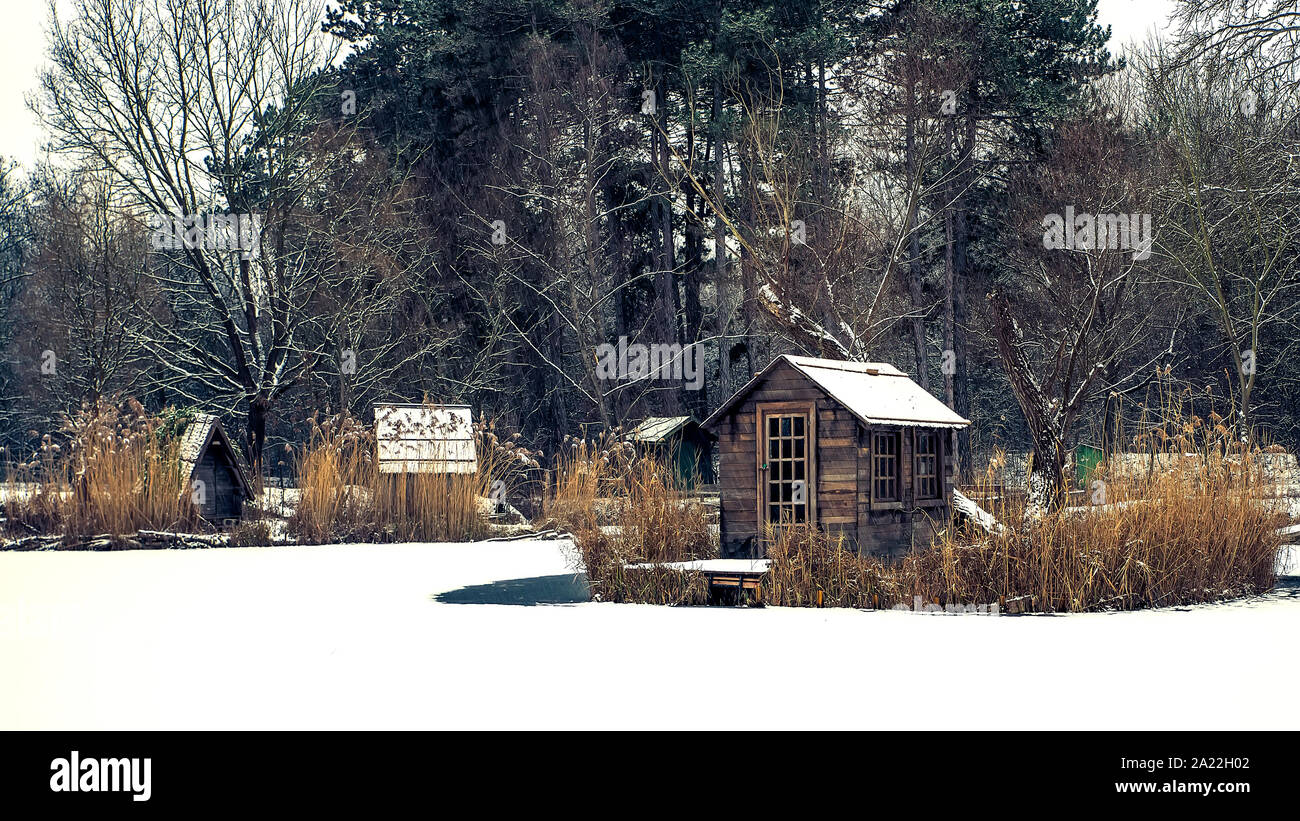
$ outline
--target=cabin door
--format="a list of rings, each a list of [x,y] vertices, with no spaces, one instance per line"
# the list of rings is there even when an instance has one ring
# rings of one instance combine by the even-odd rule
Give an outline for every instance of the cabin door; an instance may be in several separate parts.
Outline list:
[[[777,531],[788,525],[806,523],[810,518],[809,511],[813,510],[811,454],[814,442],[810,409],[790,409],[777,406],[759,409],[762,435],[760,458],[760,522]]]

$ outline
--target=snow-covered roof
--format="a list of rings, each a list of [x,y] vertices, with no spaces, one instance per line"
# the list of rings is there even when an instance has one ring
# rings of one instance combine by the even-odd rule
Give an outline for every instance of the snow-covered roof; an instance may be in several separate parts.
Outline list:
[[[736,404],[741,401],[780,363],[788,364],[856,416],[866,425],[899,425],[944,428],[963,428],[971,423],[956,413],[891,364],[876,362],[853,362],[787,355],[777,357],[707,419],[704,423],[705,428],[713,426]]]
[[[381,473],[456,473],[471,474],[477,471],[475,443],[470,407],[460,405],[419,405],[375,404],[375,413],[379,469]]]
[[[648,417],[641,421],[631,432],[631,437],[634,441],[650,443],[661,442],[692,422],[698,423],[693,416],[689,415],[669,417]]]

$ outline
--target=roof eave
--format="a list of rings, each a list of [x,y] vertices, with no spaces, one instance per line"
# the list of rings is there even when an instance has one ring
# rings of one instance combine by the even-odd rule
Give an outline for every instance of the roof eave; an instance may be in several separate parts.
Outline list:
[[[889,419],[867,418],[855,415],[859,420],[868,425],[884,425],[914,427],[921,427],[942,428],[958,430],[968,427],[971,423],[966,419],[959,422],[946,422],[927,420],[903,419]]]
[[[811,382],[810,378],[790,362],[785,354],[777,356],[749,380],[700,424],[701,428],[712,433],[712,430],[726,413],[752,391],[755,386],[775,367],[782,362],[786,362],[806,379]]]

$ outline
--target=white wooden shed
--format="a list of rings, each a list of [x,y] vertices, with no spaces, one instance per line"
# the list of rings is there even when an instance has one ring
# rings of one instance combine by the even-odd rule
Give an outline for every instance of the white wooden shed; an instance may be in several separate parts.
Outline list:
[[[476,448],[470,407],[465,405],[401,404],[384,403],[374,405],[379,471],[383,473],[473,474],[477,472]]]

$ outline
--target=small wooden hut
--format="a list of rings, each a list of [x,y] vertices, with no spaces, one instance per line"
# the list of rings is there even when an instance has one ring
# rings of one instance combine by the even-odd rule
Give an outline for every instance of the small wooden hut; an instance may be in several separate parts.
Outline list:
[[[252,486],[242,467],[238,453],[231,443],[218,418],[214,414],[194,414],[182,435],[179,455],[183,477],[187,478],[200,516],[210,523],[220,525],[233,523],[242,517],[245,502],[254,497]]]
[[[718,435],[721,545],[723,558],[765,556],[765,537],[786,524],[812,522],[833,535],[839,533],[856,552],[892,558],[929,543],[950,517],[956,431],[970,424],[889,363],[857,363],[784,355],[775,359],[705,421],[703,426]]]
[[[716,482],[713,464],[713,445],[715,437],[703,428],[692,415],[669,417],[647,417],[631,431],[630,437],[638,451],[643,454],[652,454],[671,463],[674,476],[681,487],[692,488],[697,484],[711,485]]]

